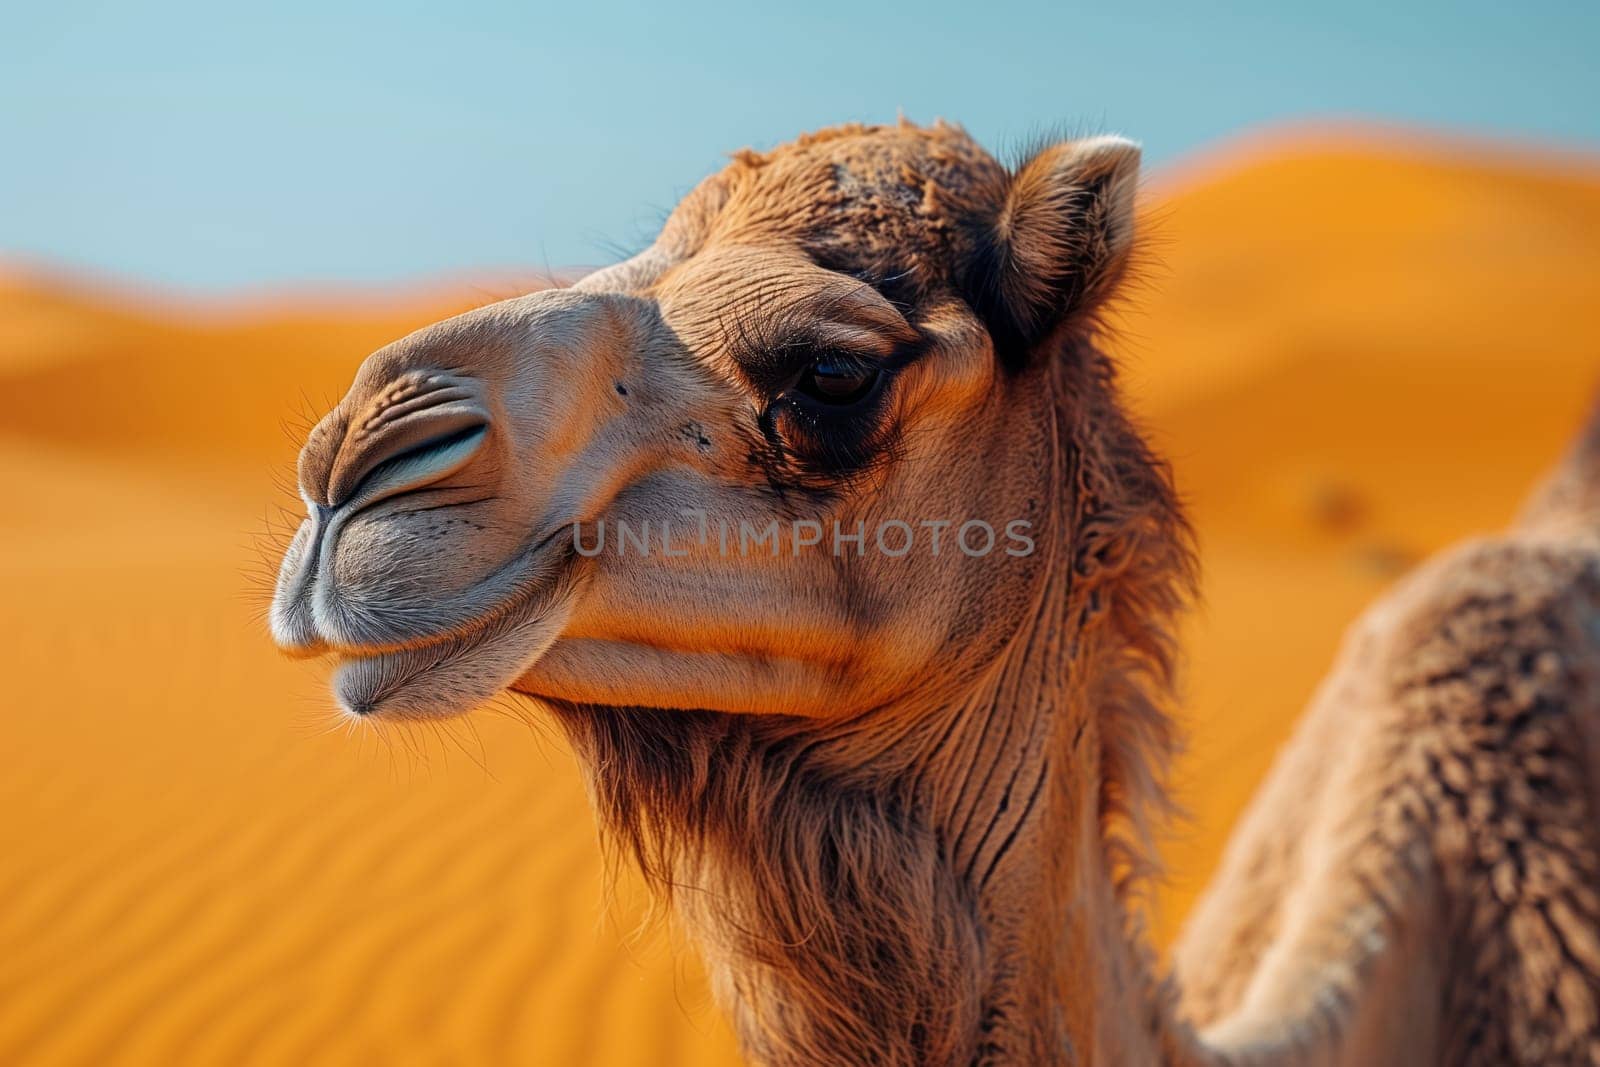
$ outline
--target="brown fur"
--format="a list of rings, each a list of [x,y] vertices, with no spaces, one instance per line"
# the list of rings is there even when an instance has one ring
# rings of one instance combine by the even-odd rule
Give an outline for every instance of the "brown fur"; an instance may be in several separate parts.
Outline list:
[[[1600,1055],[1600,858],[1595,826],[1600,807],[1600,552],[1600,511],[1578,486],[1600,484],[1596,452],[1580,446],[1529,510],[1530,520],[1499,540],[1471,542],[1425,565],[1362,617],[1293,741],[1231,842],[1221,870],[1176,950],[1186,1009],[1213,1039],[1235,1048],[1255,1048],[1263,1063],[1337,1039],[1405,1059],[1454,1064],[1591,1063]]]
[[[1157,977],[1140,933],[1138,890],[1152,869],[1151,837],[1165,814],[1175,616],[1192,588],[1192,546],[1168,474],[1127,418],[1095,325],[1133,259],[1137,149],[1114,137],[1052,145],[1008,172],[954,126],[839,127],[736,160],[684,199],[651,249],[562,291],[530,295],[439,324],[376,353],[308,442],[299,471],[310,514],[285,558],[272,625],[284,647],[341,656],[335,687],[353,714],[401,718],[459,713],[506,685],[541,698],[565,729],[587,773],[604,834],[691,923],[750,1056],[765,1063],[1580,1063],[1600,1046],[1600,844],[1595,830],[1600,661],[1599,436],[1580,447],[1513,533],[1433,563],[1367,614],[1249,815],[1175,954],[1180,984]],[[1027,519],[1038,550],[1020,557],[719,553],[678,511],[688,501],[722,521],[862,523],[890,518]],[[604,521],[660,524],[684,550],[668,558],[584,553],[562,535]],[[818,407],[799,383],[838,353],[876,373],[854,407]]]

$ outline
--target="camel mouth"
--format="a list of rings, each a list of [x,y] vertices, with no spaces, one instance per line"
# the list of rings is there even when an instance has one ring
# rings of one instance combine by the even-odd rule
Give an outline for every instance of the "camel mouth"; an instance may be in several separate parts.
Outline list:
[[[440,718],[464,714],[495,695],[540,659],[564,627],[573,598],[575,580],[559,540],[563,527],[537,542],[532,548],[506,564],[505,571],[515,571],[524,581],[509,591],[481,589],[440,608],[461,621],[447,630],[422,625],[410,635],[388,633],[372,643],[327,642],[321,651],[334,657],[333,694],[343,711],[358,718]]]

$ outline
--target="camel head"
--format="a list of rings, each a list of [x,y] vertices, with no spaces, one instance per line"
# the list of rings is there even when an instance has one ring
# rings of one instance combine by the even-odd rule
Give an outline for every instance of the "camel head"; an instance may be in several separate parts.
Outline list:
[[[684,198],[647,251],[567,287],[506,300],[423,329],[369,356],[344,399],[308,434],[297,475],[308,513],[285,553],[270,619],[275,640],[288,651],[336,656],[335,694],[352,714],[411,719],[460,713],[508,686],[556,703],[839,717],[906,702],[978,674],[1017,631],[1073,523],[1073,501],[1087,478],[1070,423],[1095,419],[1104,363],[1085,354],[1094,316],[1122,276],[1132,242],[1138,148],[1114,136],[1059,142],[1008,171],[954,126],[829,129],[764,154],[744,153]]]

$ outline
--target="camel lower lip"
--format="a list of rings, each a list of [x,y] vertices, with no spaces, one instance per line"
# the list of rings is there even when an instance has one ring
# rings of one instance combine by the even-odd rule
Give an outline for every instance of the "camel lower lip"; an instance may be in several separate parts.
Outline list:
[[[413,677],[438,665],[418,661],[419,653],[418,652],[380,653],[368,656],[348,656],[340,658],[333,677],[333,688],[340,705],[351,714],[364,717],[372,714],[382,707],[386,699],[398,691]]]
[[[338,663],[332,681],[334,696],[348,713],[362,717],[432,719],[464,714],[493,697],[542,656],[565,624],[570,600],[562,589],[554,589],[516,611],[508,613],[484,629],[431,644],[368,654],[344,654]]]

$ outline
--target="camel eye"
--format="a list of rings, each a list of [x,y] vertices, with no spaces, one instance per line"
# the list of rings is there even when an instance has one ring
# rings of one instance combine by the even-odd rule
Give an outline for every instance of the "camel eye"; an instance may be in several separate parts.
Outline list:
[[[798,390],[805,395],[825,404],[840,406],[852,404],[862,399],[872,391],[881,374],[877,366],[852,356],[836,353],[831,353],[819,357],[810,364],[802,374],[797,385]]]

